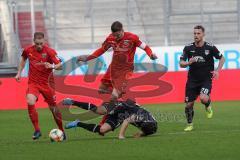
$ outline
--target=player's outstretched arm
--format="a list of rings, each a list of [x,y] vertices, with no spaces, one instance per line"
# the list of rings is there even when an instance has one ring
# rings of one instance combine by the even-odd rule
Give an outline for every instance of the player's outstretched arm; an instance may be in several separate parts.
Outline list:
[[[143,49],[150,58],[152,60],[158,59],[158,58],[152,51],[151,49],[147,44],[144,49]]]
[[[159,58],[155,55],[157,54],[154,54],[149,46],[143,42],[141,42],[141,39],[140,41],[138,37],[136,42],[138,47],[145,51],[146,53],[150,58],[152,60],[158,59]]]
[[[105,51],[102,47],[96,50],[90,55],[83,55],[78,57],[77,61],[87,62],[88,61],[96,58],[100,56],[104,53],[105,53]]]
[[[22,71],[25,66],[26,62],[26,59],[22,56],[19,64],[18,71],[15,77],[16,81],[19,82],[20,82],[21,76]]]

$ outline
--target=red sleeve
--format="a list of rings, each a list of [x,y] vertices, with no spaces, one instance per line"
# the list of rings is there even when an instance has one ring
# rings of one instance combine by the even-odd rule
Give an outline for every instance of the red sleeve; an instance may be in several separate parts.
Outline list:
[[[62,61],[61,60],[57,55],[56,51],[52,49],[49,49],[49,55],[51,60],[54,64],[58,64]]]
[[[137,35],[134,35],[133,38],[134,42],[137,47],[141,47],[139,46],[143,43],[142,42]]]
[[[102,47],[93,52],[93,54],[92,54],[87,57],[87,61],[92,60],[90,59],[94,59],[100,56],[104,53],[105,53],[105,51]]]
[[[90,59],[94,59],[100,56],[108,50],[111,46],[111,44],[109,42],[109,38],[107,38],[103,43],[101,47],[102,48],[100,48],[96,50],[90,55],[87,57],[87,61],[92,60]]]
[[[151,57],[153,53],[152,52],[151,48],[147,45],[146,46],[144,50],[149,57]]]
[[[105,51],[107,51],[111,46],[111,44],[109,42],[109,38],[108,38],[102,43],[102,47],[101,48]]]
[[[135,43],[137,47],[139,47],[144,50],[149,57],[153,56],[152,55],[152,51],[150,47],[140,40],[138,36],[136,35],[135,34],[134,38],[133,38]]]
[[[28,53],[26,47],[23,51],[21,56],[25,59],[29,58],[28,57]]]

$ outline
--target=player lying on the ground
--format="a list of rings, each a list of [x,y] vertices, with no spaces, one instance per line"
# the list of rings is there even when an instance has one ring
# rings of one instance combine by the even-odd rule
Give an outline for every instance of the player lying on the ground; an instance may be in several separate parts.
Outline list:
[[[157,129],[157,123],[155,119],[151,114],[151,113],[137,105],[136,103],[120,101],[119,101],[115,103],[115,107],[114,108],[111,112],[107,114],[105,123],[102,125],[94,124],[90,124],[84,123],[79,120],[76,120],[67,124],[66,124],[65,128],[68,129],[72,128],[79,127],[83,128],[91,132],[98,133],[101,135],[103,135],[109,131],[113,131],[117,128],[122,124],[119,135],[119,139],[124,139],[125,137],[125,132],[128,126],[128,124],[131,124],[135,126],[141,130],[135,134],[134,137],[140,137],[150,135],[156,133]],[[66,100],[62,103],[65,105],[74,105],[79,104],[76,106],[79,106],[84,109],[93,111],[94,112],[99,114],[103,114],[98,112],[98,107],[95,105],[90,103],[78,102],[70,99]],[[108,111],[109,111],[109,103],[102,103],[103,107]]]

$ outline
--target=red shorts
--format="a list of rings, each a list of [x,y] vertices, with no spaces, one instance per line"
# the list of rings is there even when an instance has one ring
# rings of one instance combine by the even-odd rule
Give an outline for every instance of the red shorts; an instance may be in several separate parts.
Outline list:
[[[101,80],[102,84],[106,85],[109,88],[114,88],[121,93],[125,93],[126,91],[127,83],[129,79],[132,75],[132,70],[126,69],[128,70],[112,71],[108,68],[107,72],[105,74]]]
[[[55,106],[56,104],[56,99],[55,90],[48,85],[47,84],[45,85],[41,85],[33,83],[29,83],[28,85],[27,94],[31,94],[35,95],[38,98],[41,93],[47,103],[51,106]]]

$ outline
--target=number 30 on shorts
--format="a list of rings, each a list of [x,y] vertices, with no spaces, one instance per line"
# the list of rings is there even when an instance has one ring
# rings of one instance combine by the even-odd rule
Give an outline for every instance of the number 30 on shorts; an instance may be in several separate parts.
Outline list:
[[[204,94],[208,95],[209,91],[210,90],[206,88],[202,88],[201,91],[202,94]]]

